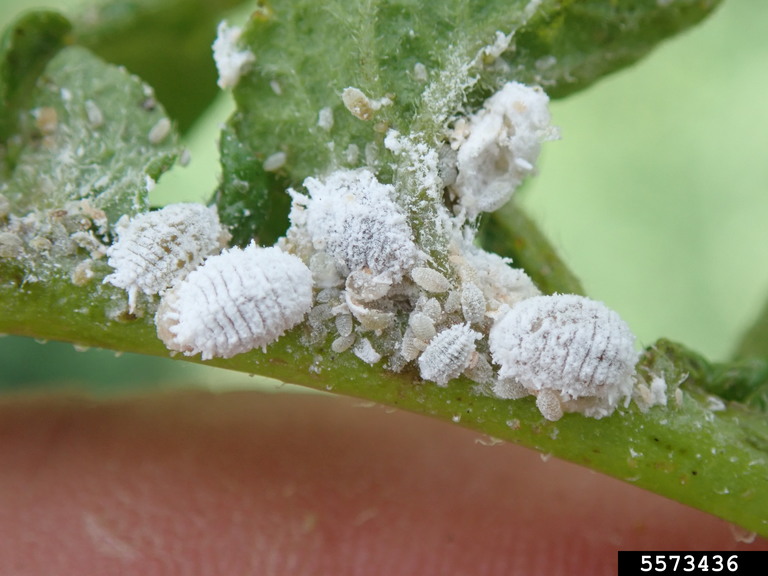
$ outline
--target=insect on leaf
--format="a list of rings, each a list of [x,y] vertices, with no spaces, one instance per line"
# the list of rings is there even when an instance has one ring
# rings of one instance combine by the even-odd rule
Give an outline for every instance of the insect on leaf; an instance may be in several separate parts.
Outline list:
[[[450,0],[428,8],[414,0],[393,2],[288,0],[255,10],[238,39],[239,50],[249,50],[254,56],[232,91],[238,108],[221,134],[222,181],[216,198],[223,220],[231,227],[235,242],[243,246],[254,237],[267,244],[287,229],[288,203],[280,200],[286,186],[297,186],[308,177],[324,173],[332,164],[350,168],[368,166],[384,177],[388,163],[382,140],[388,128],[407,135],[419,131],[429,140],[443,131],[452,114],[476,110],[489,95],[511,79],[541,86],[552,96],[564,95],[585,87],[605,75],[639,59],[663,39],[699,21],[717,5],[719,0],[680,0],[670,4],[649,0],[583,0],[578,2],[555,0],[489,0],[478,2]],[[279,153],[283,160],[275,173],[264,162]]]

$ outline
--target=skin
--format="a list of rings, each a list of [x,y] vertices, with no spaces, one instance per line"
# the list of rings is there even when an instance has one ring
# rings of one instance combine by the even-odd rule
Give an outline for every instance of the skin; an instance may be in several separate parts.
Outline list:
[[[314,395],[186,392],[100,402],[69,398],[4,399],[0,410],[0,574],[28,575],[197,574],[277,575],[332,574],[481,574],[490,576],[516,574],[616,574],[616,549],[679,550],[768,550],[768,540],[740,544],[724,521],[576,466],[511,445],[484,446],[476,433],[420,416],[383,409],[351,399]]]

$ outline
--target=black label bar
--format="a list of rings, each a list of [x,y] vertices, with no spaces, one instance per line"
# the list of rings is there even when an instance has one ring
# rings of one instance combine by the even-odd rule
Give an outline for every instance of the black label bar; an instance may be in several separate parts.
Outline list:
[[[618,576],[648,576],[657,575],[702,576],[768,576],[768,552],[752,551],[690,552],[618,551]]]

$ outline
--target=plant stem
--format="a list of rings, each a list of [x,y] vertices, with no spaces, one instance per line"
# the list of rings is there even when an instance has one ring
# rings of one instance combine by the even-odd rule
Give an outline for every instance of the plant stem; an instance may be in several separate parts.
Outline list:
[[[456,423],[490,437],[517,443],[597,470],[716,515],[768,537],[768,433],[765,418],[736,403],[723,404],[698,387],[708,374],[708,365],[681,347],[665,342],[645,351],[640,371],[664,376],[671,388],[688,373],[681,402],[642,413],[633,405],[599,421],[570,413],[555,423],[542,419],[531,398],[513,401],[501,400],[478,394],[470,382],[459,378],[443,388],[421,381],[413,371],[394,373],[363,363],[351,354],[334,355],[328,341],[314,347],[307,347],[301,327],[282,338],[265,353],[255,351],[208,364],[248,373],[254,373],[314,388],[354,396]],[[0,288],[0,331],[159,356],[169,355],[155,336],[151,317],[107,319],[102,310],[116,310],[125,304],[123,294],[95,280],[85,288],[76,288],[64,280],[20,286],[7,277]]]
[[[481,245],[487,250],[512,259],[516,267],[523,268],[545,294],[566,293],[585,295],[585,291],[577,277],[573,274],[557,255],[555,249],[540,231],[536,225],[513,200],[497,212],[490,213],[482,224],[478,235]]]

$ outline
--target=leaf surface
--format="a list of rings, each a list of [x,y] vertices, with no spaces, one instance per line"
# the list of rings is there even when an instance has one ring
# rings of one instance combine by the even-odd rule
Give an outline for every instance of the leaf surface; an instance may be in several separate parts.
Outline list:
[[[385,180],[391,161],[383,146],[384,133],[391,128],[403,134],[421,133],[425,141],[438,142],[454,115],[474,110],[505,82],[513,80],[542,85],[552,96],[563,96],[584,88],[603,76],[638,60],[664,39],[700,21],[720,0],[681,0],[671,3],[643,0],[614,1],[608,0],[518,0],[473,2],[452,0],[428,7],[416,0],[382,1],[367,0],[318,2],[294,0],[257,8],[246,25],[240,48],[251,50],[256,59],[233,90],[238,109],[224,129],[221,140],[223,176],[217,195],[218,207],[240,245],[255,237],[268,244],[286,230],[288,203],[282,192],[287,185],[298,186],[309,175],[320,174],[336,166],[373,166]],[[346,109],[341,96],[351,86],[361,91],[374,111],[364,121]],[[285,164],[272,173],[264,168],[264,162],[276,153],[285,154]]]
[[[131,215],[148,209],[148,188],[173,163],[176,153],[176,137],[171,125],[149,87],[123,69],[105,63],[85,49],[73,46],[62,50],[48,63],[23,111],[19,150],[13,172],[3,193],[9,200],[13,214],[22,215],[33,210],[51,210],[63,208],[67,202],[88,200],[94,208],[104,211],[112,224],[123,214]]]

